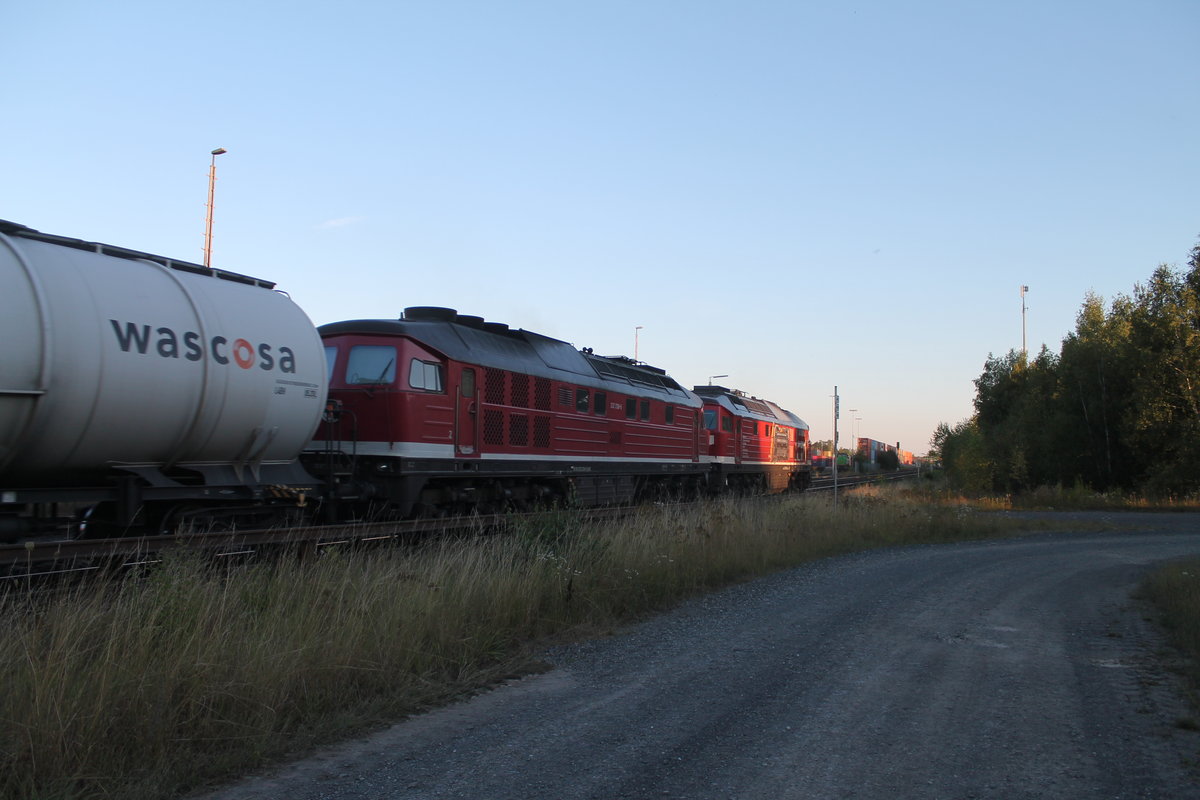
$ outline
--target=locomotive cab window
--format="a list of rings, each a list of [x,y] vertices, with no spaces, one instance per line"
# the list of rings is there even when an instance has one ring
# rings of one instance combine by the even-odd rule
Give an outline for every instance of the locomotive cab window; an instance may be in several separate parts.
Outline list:
[[[672,424],[674,421],[674,407],[668,404],[665,408],[665,422],[668,424]]]
[[[734,430],[734,425],[733,418],[728,415],[722,415],[721,422],[721,427],[723,431],[732,433]]]
[[[327,371],[326,376],[328,381],[332,381],[335,364],[338,350],[336,346],[325,346],[324,349],[327,367]]]
[[[649,400],[642,400],[640,406],[640,419],[644,421],[650,421],[650,412],[651,404]]]
[[[703,428],[710,431],[715,431],[717,428],[717,413],[715,409],[705,409],[703,413]]]
[[[439,364],[431,362],[426,362],[415,358],[410,361],[409,384],[411,388],[432,392],[442,392],[441,368]]]
[[[637,403],[635,398],[627,398],[626,403],[626,419],[636,419]]]
[[[351,348],[347,362],[345,377],[346,383],[350,385],[389,385],[395,380],[397,352],[395,347],[374,345],[358,345]]]
[[[596,392],[594,400],[594,414],[603,416],[607,414],[607,396],[606,392]]]
[[[589,390],[580,389],[576,389],[576,410],[581,413],[588,413],[590,409]]]

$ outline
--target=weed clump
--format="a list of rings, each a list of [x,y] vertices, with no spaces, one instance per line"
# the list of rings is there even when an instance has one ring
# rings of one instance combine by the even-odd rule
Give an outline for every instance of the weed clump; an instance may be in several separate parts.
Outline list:
[[[1159,620],[1182,659],[1181,668],[1190,685],[1192,705],[1200,710],[1200,559],[1192,558],[1170,563],[1152,572],[1141,584],[1139,595],[1152,603],[1158,612]],[[1180,728],[1197,729],[1185,724],[1179,724]]]

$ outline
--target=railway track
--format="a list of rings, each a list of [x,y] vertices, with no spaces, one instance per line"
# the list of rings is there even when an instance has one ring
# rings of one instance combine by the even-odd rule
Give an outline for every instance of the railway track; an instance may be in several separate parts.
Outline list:
[[[201,551],[217,558],[232,558],[270,549],[294,549],[301,553],[312,553],[332,545],[411,540],[427,535],[466,531],[495,530],[520,520],[531,521],[550,512],[516,513],[315,526],[179,533],[173,536],[130,537],[109,539],[33,540],[15,544],[0,545],[0,581],[131,567],[158,561],[163,553],[173,550]],[[867,475],[838,475],[838,489],[850,489],[868,484],[914,477],[916,470],[902,470],[895,473]],[[587,509],[588,519],[596,521],[613,520],[629,513],[629,507]],[[823,492],[833,490],[833,476],[816,478],[807,492]]]
[[[414,540],[420,537],[458,532],[496,530],[522,520],[529,521],[556,512],[532,512],[359,523],[340,523],[332,525],[181,533],[169,535],[104,539],[36,540],[0,546],[0,581],[111,569],[118,569],[156,562],[169,550],[188,550],[203,552],[215,558],[232,558],[270,550],[293,550],[302,555],[335,545]],[[586,510],[589,519],[599,521],[613,519],[628,512],[629,508],[599,508]]]
[[[839,473],[836,486],[840,489],[855,488],[863,485],[887,482],[917,477],[919,471],[915,468],[908,468],[889,473],[871,473],[867,474],[845,473]],[[833,479],[831,475],[825,475],[814,479],[807,491],[812,492],[829,491],[833,490]]]

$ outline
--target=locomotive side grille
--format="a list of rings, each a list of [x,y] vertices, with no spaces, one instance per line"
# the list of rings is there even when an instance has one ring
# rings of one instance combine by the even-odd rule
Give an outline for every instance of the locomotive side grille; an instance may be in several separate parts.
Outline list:
[[[574,398],[571,389],[568,387],[560,387],[558,391],[558,401],[560,406],[574,407]]]
[[[503,412],[496,409],[484,409],[483,439],[485,444],[497,446],[503,446],[504,442],[503,437]]]
[[[529,376],[515,373],[511,375],[511,400],[510,405],[523,408],[529,408]]]
[[[505,396],[505,371],[494,368],[486,368],[485,373],[485,402],[492,405],[504,405]]]
[[[535,379],[535,407],[539,410],[551,410],[551,393],[552,385],[549,379],[539,377]]]
[[[509,420],[509,441],[511,446],[528,446],[528,425],[529,419],[527,415],[519,414],[512,414]]]
[[[539,415],[534,417],[534,447],[541,448],[550,448],[550,440],[551,417]],[[548,398],[548,387],[547,389],[547,400]]]

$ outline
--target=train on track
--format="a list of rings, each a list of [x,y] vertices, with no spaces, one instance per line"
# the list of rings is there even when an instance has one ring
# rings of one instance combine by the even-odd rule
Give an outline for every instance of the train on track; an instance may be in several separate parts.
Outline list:
[[[0,220],[0,329],[6,353],[0,363],[0,541],[50,534],[95,537],[158,534],[190,526],[204,529],[392,519],[561,504],[604,505],[664,497],[802,490],[810,483],[809,426],[777,404],[720,386],[683,387],[662,370],[622,356],[602,356],[560,340],[438,307],[409,307],[399,319],[343,321],[315,328],[305,313],[269,281],[133,250],[54,235]]]

